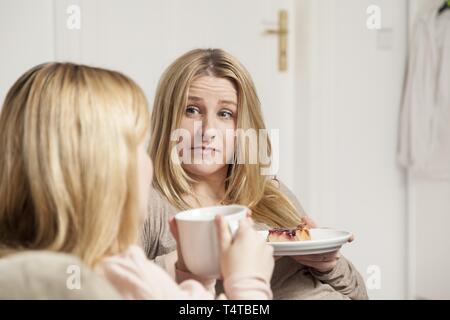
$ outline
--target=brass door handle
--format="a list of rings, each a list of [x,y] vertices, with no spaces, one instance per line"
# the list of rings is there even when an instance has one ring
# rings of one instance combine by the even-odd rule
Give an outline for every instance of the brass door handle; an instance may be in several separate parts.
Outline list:
[[[267,29],[265,32],[265,34],[271,35],[275,34],[276,35],[284,35],[288,33],[288,30],[271,29]]]
[[[278,35],[278,63],[280,71],[287,71],[287,37],[289,32],[287,27],[288,25],[288,14],[286,10],[280,10],[279,13],[278,29],[268,29],[263,32],[267,35]]]

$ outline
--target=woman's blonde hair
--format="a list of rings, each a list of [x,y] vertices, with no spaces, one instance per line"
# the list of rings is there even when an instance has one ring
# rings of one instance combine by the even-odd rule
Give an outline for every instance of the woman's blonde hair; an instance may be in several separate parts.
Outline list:
[[[171,133],[178,128],[186,106],[189,87],[196,78],[203,76],[212,76],[228,79],[236,88],[238,95],[238,110],[237,129],[255,129],[259,139],[259,129],[265,129],[259,100],[257,96],[255,87],[249,74],[243,66],[231,55],[220,49],[197,49],[186,53],[174,61],[163,74],[157,89],[151,119],[151,140],[149,148],[149,152],[154,164],[154,174],[153,185],[158,190],[168,199],[170,203],[179,209],[185,209],[190,207],[183,199],[182,194],[192,194],[191,184],[196,182],[189,177],[180,164],[173,162],[170,155],[177,142],[171,140]],[[226,182],[226,190],[225,203],[236,203],[245,205],[252,209],[252,215],[255,220],[273,226],[295,226],[299,224],[300,214],[286,196],[280,192],[278,187],[269,177],[261,175],[262,166],[259,162],[255,164],[246,163],[242,164],[235,163],[230,165]],[[266,134],[267,155],[271,155],[271,147],[269,139]],[[248,155],[248,150],[240,150],[243,154]],[[243,148],[244,144],[238,144],[238,148]]]
[[[148,132],[149,116],[146,99],[142,91],[132,80],[117,72],[69,63],[48,63],[34,67],[19,78],[7,94],[0,116],[0,256],[19,251],[43,249],[71,253],[80,257],[87,265],[94,266],[102,257],[122,251],[136,240],[139,222],[136,148]]]

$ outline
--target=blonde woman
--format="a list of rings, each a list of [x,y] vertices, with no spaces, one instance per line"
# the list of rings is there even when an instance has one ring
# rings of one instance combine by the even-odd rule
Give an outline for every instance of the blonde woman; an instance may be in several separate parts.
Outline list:
[[[174,61],[166,70],[159,82],[153,108],[151,122],[151,139],[149,150],[155,169],[148,216],[142,232],[141,240],[148,257],[170,271],[176,258],[176,247],[169,230],[168,221],[178,210],[212,205],[238,203],[248,206],[252,211],[252,216],[260,228],[275,227],[293,227],[298,225],[302,216],[312,225],[295,197],[281,182],[260,173],[264,167],[262,163],[249,163],[249,151],[241,136],[235,136],[235,140],[227,138],[227,131],[254,130],[258,142],[263,137],[262,151],[270,155],[271,147],[267,136],[260,137],[260,130],[265,128],[259,101],[251,77],[242,65],[232,56],[220,49],[198,49],[186,53]],[[345,299],[363,299],[368,297],[363,280],[352,264],[337,252],[325,254],[282,258],[277,261],[272,283],[275,298],[284,299],[318,298]],[[186,132],[180,137],[175,132]],[[242,164],[238,159],[246,159]]]
[[[177,283],[163,270],[148,260],[140,247],[135,244],[139,225],[143,220],[148,205],[149,183],[152,178],[152,165],[145,148],[145,138],[148,134],[149,118],[146,100],[143,93],[133,81],[117,72],[73,64],[49,63],[33,68],[20,77],[7,94],[0,116],[0,257],[31,250],[48,250],[76,255],[87,265],[108,279],[125,299],[213,299],[215,281],[195,277],[187,271],[181,258],[177,264]],[[269,283],[273,267],[272,251],[252,228],[250,220],[243,221],[232,244],[225,222],[218,218],[222,275],[225,279],[226,297],[241,299],[255,298],[262,299],[272,298]],[[255,257],[262,258],[266,266],[259,266]],[[173,233],[177,234],[176,225],[172,223]]]

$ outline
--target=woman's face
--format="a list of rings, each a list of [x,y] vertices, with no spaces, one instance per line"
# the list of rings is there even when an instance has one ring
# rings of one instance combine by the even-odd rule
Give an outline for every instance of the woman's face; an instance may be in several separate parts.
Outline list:
[[[138,176],[139,198],[139,213],[141,222],[145,221],[147,214],[149,197],[150,187],[152,179],[153,173],[153,168],[151,160],[146,150],[145,141],[138,146],[137,158],[138,156],[137,164]]]
[[[236,128],[237,114],[237,92],[232,82],[227,79],[210,76],[202,76],[193,81],[188,90],[188,101],[185,107],[180,126],[180,128],[189,132],[190,139],[184,139],[180,144],[182,149],[183,159],[182,167],[190,174],[197,177],[208,176],[223,170],[227,170],[228,165],[233,157],[234,151],[234,133]]]

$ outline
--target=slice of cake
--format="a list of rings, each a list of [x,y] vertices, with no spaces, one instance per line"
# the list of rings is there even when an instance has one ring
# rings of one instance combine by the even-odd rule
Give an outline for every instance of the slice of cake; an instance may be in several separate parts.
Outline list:
[[[293,229],[283,228],[276,228],[270,229],[268,234],[267,241],[270,242],[279,242],[296,241],[300,241],[311,240],[310,234],[308,229],[305,223],[300,223],[297,227]]]

